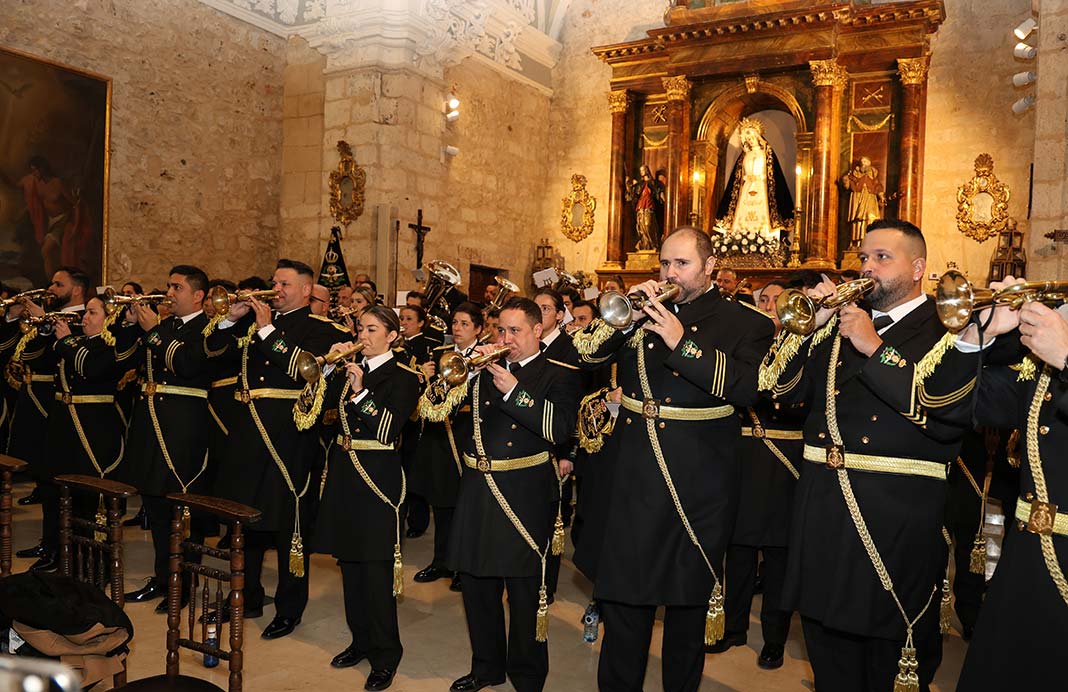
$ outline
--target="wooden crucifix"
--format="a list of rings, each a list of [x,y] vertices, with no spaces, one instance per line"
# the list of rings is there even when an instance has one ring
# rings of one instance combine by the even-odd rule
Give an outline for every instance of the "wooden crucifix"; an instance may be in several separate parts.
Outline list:
[[[416,233],[417,237],[416,242],[417,264],[416,269],[421,269],[423,260],[424,246],[425,238],[426,234],[432,230],[430,227],[423,224],[423,213],[421,207],[417,212],[417,222],[413,224],[408,224],[408,227]]]

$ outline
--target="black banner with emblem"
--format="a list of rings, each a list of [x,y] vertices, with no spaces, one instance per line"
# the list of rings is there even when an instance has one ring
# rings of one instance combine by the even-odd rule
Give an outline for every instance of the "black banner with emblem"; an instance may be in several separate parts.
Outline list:
[[[330,290],[332,294],[336,293],[337,289],[342,286],[350,283],[341,245],[341,228],[335,225],[331,230],[331,236],[325,251],[320,271],[318,282]]]

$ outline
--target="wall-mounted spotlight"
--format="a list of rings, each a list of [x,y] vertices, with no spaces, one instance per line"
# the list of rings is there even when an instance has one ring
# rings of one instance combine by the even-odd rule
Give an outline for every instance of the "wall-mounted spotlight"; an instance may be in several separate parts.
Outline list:
[[[1036,102],[1036,97],[1033,95],[1027,95],[1013,103],[1012,108],[1013,113],[1020,115],[1024,113],[1028,110],[1033,107]]]
[[[1036,48],[1022,41],[1015,45],[1014,50],[1014,56],[1019,59],[1028,60],[1032,59],[1036,56],[1037,52]]]
[[[1019,72],[1013,75],[1012,80],[1014,87],[1023,87],[1035,82],[1037,78],[1036,72],[1032,71],[1022,71],[1024,72]]]
[[[1038,22],[1033,17],[1029,17],[1014,29],[1014,34],[1018,39],[1022,41],[1028,37],[1032,32],[1038,28]]]
[[[456,87],[454,86],[451,91],[448,98],[445,103],[445,107],[446,121],[451,123],[457,120],[460,114],[459,110],[460,102],[456,94]]]
[[[459,155],[460,151],[458,147],[452,145],[448,145],[444,147],[444,154],[450,157],[454,157]]]

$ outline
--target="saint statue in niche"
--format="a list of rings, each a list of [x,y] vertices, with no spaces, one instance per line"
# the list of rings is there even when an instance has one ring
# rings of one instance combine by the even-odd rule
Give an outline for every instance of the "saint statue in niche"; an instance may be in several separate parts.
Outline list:
[[[784,174],[772,147],[763,137],[764,126],[760,121],[743,118],[739,124],[742,151],[728,179],[724,195],[717,210],[716,230],[733,238],[762,238],[770,242],[777,242],[782,231],[792,227],[794,203]]]
[[[637,251],[648,251],[655,250],[658,245],[659,233],[659,226],[658,219],[663,205],[664,193],[664,188],[657,179],[653,177],[648,166],[643,164],[640,168],[640,180],[631,180],[627,190],[626,199],[634,204],[636,216],[636,229],[638,234]]]
[[[848,200],[848,218],[851,228],[851,237],[850,248],[854,249],[859,247],[870,223],[883,217],[883,210],[885,203],[884,189],[879,179],[877,170],[868,157],[862,156],[852,170],[841,178],[842,187],[850,193]]]

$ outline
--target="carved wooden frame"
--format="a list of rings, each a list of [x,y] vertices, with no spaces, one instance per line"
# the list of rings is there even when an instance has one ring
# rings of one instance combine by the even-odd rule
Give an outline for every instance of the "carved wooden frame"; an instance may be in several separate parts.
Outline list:
[[[337,147],[340,157],[336,170],[330,173],[329,179],[330,201],[330,211],[332,216],[337,223],[345,227],[361,216],[364,210],[365,196],[366,171],[354,161],[350,145],[343,140],[338,140]],[[346,179],[351,181],[352,188],[346,201],[342,183]]]
[[[1007,185],[997,179],[993,172],[994,164],[992,157],[986,153],[982,153],[974,161],[975,175],[969,180],[958,187],[957,195],[958,209],[956,217],[958,229],[967,236],[981,243],[998,234],[1008,223],[1008,203],[1010,196],[1010,191]],[[983,194],[989,195],[992,199],[989,221],[975,219],[975,201],[978,196]]]
[[[589,194],[586,188],[587,180],[586,176],[574,173],[571,177],[571,192],[562,199],[561,216],[561,230],[564,235],[574,242],[580,242],[592,234],[594,227],[596,199]],[[577,203],[583,206],[583,212],[581,225],[572,225],[573,208]]]

